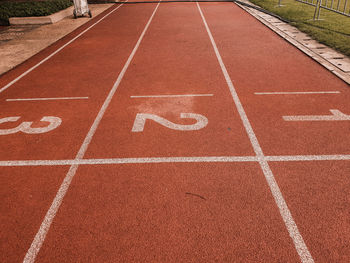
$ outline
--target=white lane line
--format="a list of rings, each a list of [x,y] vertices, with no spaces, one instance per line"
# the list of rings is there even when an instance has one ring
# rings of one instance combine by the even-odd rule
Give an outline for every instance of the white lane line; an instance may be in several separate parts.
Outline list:
[[[258,95],[290,95],[307,94],[338,94],[342,92],[338,91],[314,91],[312,92],[256,92],[253,94]]]
[[[254,156],[211,156],[207,157],[155,157],[133,158],[109,158],[87,159],[76,159],[54,160],[18,160],[0,161],[0,167],[32,166],[57,166],[80,165],[97,165],[120,164],[136,164],[159,163],[185,163],[208,162],[206,163],[215,162],[229,163],[232,162],[259,162],[261,158]],[[284,156],[265,156],[264,160],[271,162],[284,162],[307,161],[350,161],[350,155],[288,155]]]
[[[267,161],[264,159],[264,155],[259,143],[246,114],[230,77],[225,66],[210,30],[200,7],[199,3],[197,2],[197,6],[209,37],[215,53],[226,81],[239,114],[250,140],[256,154],[260,159],[259,163],[262,169],[267,182],[270,188],[272,194],[279,209],[281,215],[283,219],[289,234],[293,241],[298,254],[300,258],[303,263],[310,263],[314,261],[300,233],[288,207],[285,201],[277,183],[269,166]]]
[[[44,101],[61,100],[76,100],[89,99],[89,97],[58,97],[54,98],[25,98],[11,99],[7,99],[5,100],[9,102],[20,101]]]
[[[130,96],[130,98],[163,98],[180,97],[204,97],[213,96],[213,94],[183,94],[179,95],[146,95],[134,96]]]
[[[289,156],[267,156],[264,158],[268,161],[277,162],[302,161],[328,161],[345,160],[349,161],[350,159],[350,155],[291,155]]]
[[[123,3],[108,13],[96,22],[86,29],[80,33],[78,35],[62,46],[48,56],[32,67],[10,82],[6,85],[0,89],[0,93],[6,90],[7,89],[19,80],[35,69],[42,64],[48,60],[63,49],[88,31],[107,17],[121,7],[124,3]],[[128,0],[124,1],[127,2]]]
[[[53,220],[66,194],[79,166],[78,164],[73,164],[70,168],[59,189],[49,209],[46,214],[44,219],[30,247],[25,256],[23,262],[28,263],[34,262],[36,257],[39,252],[42,245]],[[124,66],[101,108],[85,139],[77,154],[75,159],[82,159],[93,136],[97,128],[119,85],[126,71],[138,48],[153,18],[159,6],[160,2],[159,1],[139,38],[136,44]]]
[[[206,163],[213,162],[257,162],[257,156],[220,156],[218,157],[162,157],[140,158],[122,158],[100,159],[84,159],[82,164],[137,164],[158,163],[189,163],[208,162]]]
[[[70,160],[14,160],[4,161],[0,161],[0,167],[13,167],[20,166],[18,167],[25,166],[58,166],[71,165],[76,163],[77,162],[73,159],[68,159]]]
[[[53,166],[76,165],[92,165],[115,164],[136,164],[159,163],[185,163],[208,162],[257,162],[258,158],[255,156],[212,156],[210,157],[156,157],[134,158],[111,158],[89,159],[81,159],[59,160],[24,160],[4,161],[0,161],[0,166],[5,166],[9,167],[14,166]]]
[[[206,29],[212,45],[217,58],[224,76],[227,84],[231,93],[233,99],[245,128],[252,144],[255,152],[257,156],[263,156],[263,153],[255,134],[250,123],[236,91],[234,87],[231,79],[224,64],[214,39],[208,26],[204,16],[198,2],[196,2],[199,11]]]

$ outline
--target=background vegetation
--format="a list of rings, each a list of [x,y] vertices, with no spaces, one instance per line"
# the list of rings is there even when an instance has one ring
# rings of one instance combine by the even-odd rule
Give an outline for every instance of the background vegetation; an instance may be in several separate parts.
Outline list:
[[[0,24],[4,25],[8,25],[8,19],[11,17],[19,17],[42,16],[46,16],[66,8],[74,4],[71,0],[50,0],[46,1],[38,1],[18,2],[14,2],[0,1]]]
[[[329,46],[350,57],[350,18],[324,9],[321,10],[320,20],[313,21],[313,18],[315,7],[292,0],[282,0],[282,6],[278,7],[278,0],[249,0],[253,3],[290,21],[290,24],[296,27],[306,33],[319,42]]]

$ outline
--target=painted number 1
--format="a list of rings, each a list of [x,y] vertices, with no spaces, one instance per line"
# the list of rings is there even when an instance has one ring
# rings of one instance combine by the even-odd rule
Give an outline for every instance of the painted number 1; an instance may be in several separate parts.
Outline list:
[[[61,124],[62,120],[58,117],[49,116],[45,116],[39,121],[44,122],[48,122],[49,124],[45,127],[32,128],[31,126],[34,122],[22,122],[21,124],[14,128],[8,129],[0,129],[0,135],[6,135],[13,134],[19,132],[21,132],[29,134],[36,134],[45,133],[55,129]],[[0,119],[0,124],[8,122],[14,122],[20,119],[20,117],[8,117]]]
[[[177,124],[170,121],[166,119],[154,114],[138,113],[136,116],[132,130],[132,132],[142,132],[144,129],[145,124],[147,119],[153,120],[161,125],[173,130],[188,131],[199,130],[205,127],[208,123],[208,119],[204,116],[199,114],[191,113],[181,113],[179,117],[185,119],[183,118],[195,119],[197,123],[189,125]]]
[[[286,121],[350,121],[350,115],[347,115],[338,110],[334,109],[331,109],[330,111],[332,115],[309,115],[289,116],[283,116],[283,119]]]

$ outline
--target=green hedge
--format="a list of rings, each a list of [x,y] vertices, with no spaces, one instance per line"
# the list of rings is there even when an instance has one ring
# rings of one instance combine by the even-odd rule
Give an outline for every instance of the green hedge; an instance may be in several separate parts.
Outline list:
[[[72,0],[51,0],[47,1],[25,2],[0,2],[0,24],[8,25],[8,19],[11,17],[21,17],[40,16],[44,16],[52,14],[68,7],[73,4]]]

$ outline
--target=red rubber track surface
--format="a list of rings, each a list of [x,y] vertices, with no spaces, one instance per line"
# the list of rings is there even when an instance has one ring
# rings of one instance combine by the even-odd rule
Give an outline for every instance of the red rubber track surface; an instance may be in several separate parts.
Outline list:
[[[203,27],[200,15],[195,4],[163,4],[157,13],[141,46],[133,60],[113,100],[102,121],[86,156],[98,158],[125,157],[200,156],[253,155],[254,153],[234,106],[227,85],[218,65],[207,34]],[[135,134],[131,130],[137,113],[146,113],[155,114],[174,122],[178,122],[181,113],[194,113],[206,116],[209,121],[207,127],[198,131],[184,132],[173,131],[154,122],[146,123],[144,132]],[[213,97],[147,98],[132,98],[129,96],[148,95],[157,95],[161,94],[213,94]],[[194,120],[187,120],[188,125]],[[101,144],[106,146],[101,148]]]
[[[160,5],[99,125],[84,155],[85,159],[171,157],[184,157],[187,163],[137,163],[148,159],[135,159],[129,164],[86,164],[79,167],[47,234],[36,260],[40,262],[299,262],[300,258],[265,179],[261,165],[257,160],[231,163],[195,160],[188,157],[213,157],[218,156],[255,157],[255,152],[231,95],[196,4],[192,3],[168,3]],[[232,3],[200,3],[202,10],[245,111],[265,155],[289,155],[289,161],[269,163],[293,218],[315,262],[350,262],[349,238],[350,230],[348,198],[350,165],[349,159],[332,161],[294,161],[295,155],[350,155],[350,121],[284,121],[283,116],[306,115],[329,115],[332,108],[350,116],[350,92],[348,86]],[[32,127],[46,126],[40,119],[44,116],[61,117],[62,124],[50,132],[39,134],[16,133],[9,135],[0,135],[0,221],[0,262],[18,262],[23,260],[69,168],[70,162],[63,166],[47,166],[5,167],[5,161],[74,159],[99,111],[157,4],[123,5],[55,55],[0,94],[0,117],[21,116],[18,122],[0,124],[0,130],[16,127],[23,121],[33,121]],[[154,114],[177,124],[190,125],[195,121],[180,118],[180,113],[195,113],[206,117],[209,123],[199,130],[181,131],[168,128],[148,119],[142,132],[131,132],[138,113]],[[112,10],[115,6],[0,78],[1,88],[56,50]],[[7,101],[8,98],[89,97],[83,100]],[[289,95],[258,95],[254,92],[282,92],[335,91],[340,93]],[[204,96],[149,98],[131,96],[200,94]]]
[[[263,150],[266,155],[341,154],[350,154],[350,121],[326,122],[285,122],[281,116],[298,115],[330,115],[329,109],[337,109],[346,114],[350,114],[350,97],[349,86],[305,55],[281,38],[277,37],[275,33],[256,21],[254,17],[247,15],[241,8],[227,8],[227,4],[201,4],[203,10],[228,71],[234,82],[235,86]],[[286,91],[290,92],[301,91],[340,91],[340,95],[319,94],[311,96],[300,95],[288,96],[256,96],[253,92],[267,92]],[[220,15],[221,19],[216,19]]]
[[[0,233],[0,262],[18,262],[22,260],[32,241],[33,237],[36,233],[47,210],[50,205],[63,178],[68,169],[63,167],[58,168],[56,167],[25,167],[21,168],[7,167],[1,167],[0,172],[1,176],[0,181],[0,196],[1,200],[0,213],[1,228]]]
[[[114,262],[115,260],[123,262],[198,262],[268,261],[279,262],[287,259],[294,263],[299,260],[289,237],[257,165],[235,164],[224,165],[210,164],[172,164],[148,165],[89,167],[82,167],[78,173],[71,190],[61,209],[42,249],[37,262],[46,262],[59,261],[62,254],[67,262],[79,261],[104,262]],[[197,196],[191,194],[201,195],[205,200]],[[220,175],[215,171],[220,171]]]
[[[276,178],[282,190],[295,219],[311,251],[316,262],[348,262],[350,257],[350,246],[349,238],[350,234],[349,219],[350,209],[348,205],[350,188],[349,181],[350,168],[349,161],[327,161],[325,162],[314,162],[307,165],[299,162],[296,163],[272,164],[272,168],[276,176]]]

